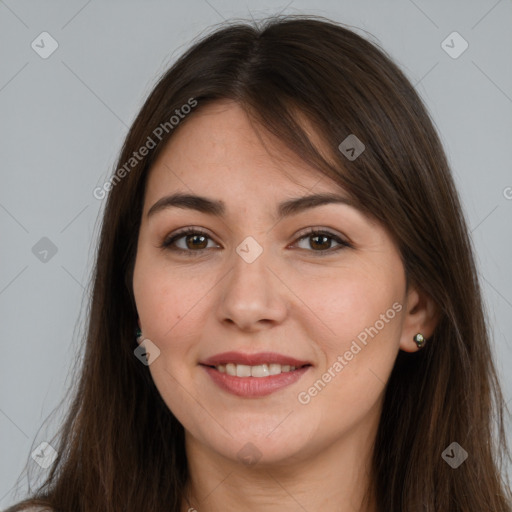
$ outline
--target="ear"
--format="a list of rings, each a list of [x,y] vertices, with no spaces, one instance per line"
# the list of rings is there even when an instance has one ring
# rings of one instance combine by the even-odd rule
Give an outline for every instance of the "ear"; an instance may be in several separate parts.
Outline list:
[[[414,336],[419,333],[423,335],[427,341],[433,334],[439,319],[439,311],[437,306],[431,297],[414,285],[410,285],[406,295],[405,308],[405,312],[400,341],[400,349],[406,352],[415,352],[420,350],[414,340]]]

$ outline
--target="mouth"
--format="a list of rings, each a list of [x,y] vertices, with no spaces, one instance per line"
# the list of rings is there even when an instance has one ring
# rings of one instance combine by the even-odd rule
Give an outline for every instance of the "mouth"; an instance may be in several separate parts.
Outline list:
[[[300,366],[296,366],[287,364],[269,363],[265,363],[253,366],[244,364],[228,363],[227,364],[211,365],[213,366],[203,365],[216,370],[220,373],[235,377],[247,377],[264,378],[290,372],[307,367],[312,365],[308,363]]]
[[[272,353],[247,354],[232,352],[217,355],[199,363],[217,386],[223,390],[240,397],[261,397],[275,392],[296,382],[313,366],[311,363],[279,354]]]

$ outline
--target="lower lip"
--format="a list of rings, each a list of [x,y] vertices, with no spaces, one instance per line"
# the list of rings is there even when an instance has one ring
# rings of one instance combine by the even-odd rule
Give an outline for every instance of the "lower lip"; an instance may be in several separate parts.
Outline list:
[[[302,367],[295,370],[275,375],[264,377],[238,377],[219,372],[217,369],[209,366],[201,365],[217,385],[224,390],[241,397],[260,397],[265,396],[284,388],[298,381],[311,366]]]

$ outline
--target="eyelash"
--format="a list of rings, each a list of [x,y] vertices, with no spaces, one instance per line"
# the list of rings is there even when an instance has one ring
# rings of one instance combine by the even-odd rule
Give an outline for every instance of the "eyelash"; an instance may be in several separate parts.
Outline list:
[[[200,256],[207,249],[189,250],[173,247],[172,246],[176,241],[188,235],[199,235],[211,239],[211,237],[205,232],[200,229],[189,227],[181,230],[170,237],[167,238],[158,246],[162,249],[180,253],[192,257]],[[317,256],[322,257],[346,248],[352,248],[353,246],[349,243],[330,231],[320,230],[313,228],[309,228],[306,233],[302,234],[296,241],[297,242],[316,235],[323,235],[334,240],[336,242],[340,244],[338,247],[328,249],[324,251],[320,250],[318,251],[310,250]]]

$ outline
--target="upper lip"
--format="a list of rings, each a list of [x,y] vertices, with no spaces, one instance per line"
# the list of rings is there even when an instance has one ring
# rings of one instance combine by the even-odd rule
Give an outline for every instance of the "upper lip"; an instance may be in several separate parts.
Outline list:
[[[208,366],[216,366],[230,363],[247,365],[252,366],[260,365],[265,363],[287,365],[298,367],[312,364],[307,361],[300,360],[292,357],[272,352],[263,352],[251,354],[233,351],[217,354],[202,361],[199,363]]]

